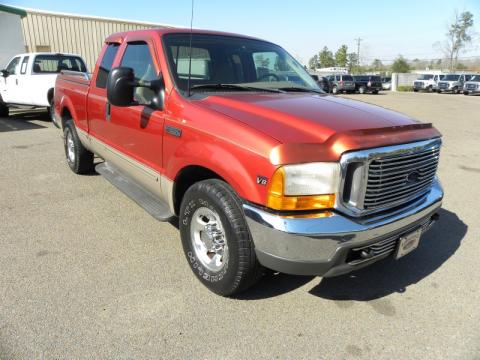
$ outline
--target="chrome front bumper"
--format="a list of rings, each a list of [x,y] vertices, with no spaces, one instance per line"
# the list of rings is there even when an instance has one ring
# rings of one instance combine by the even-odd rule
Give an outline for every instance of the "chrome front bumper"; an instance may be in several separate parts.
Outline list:
[[[395,236],[399,237],[421,226],[428,228],[435,220],[443,198],[443,191],[439,182],[436,179],[431,189],[426,195],[405,207],[388,213],[360,218],[349,217],[335,212],[331,216],[319,218],[296,218],[286,217],[271,213],[250,204],[244,204],[243,208],[254,243],[259,262],[266,267],[284,273],[303,275],[311,275],[334,276],[346,273],[367,265],[387,256],[379,256],[360,262],[356,261],[350,262],[349,258],[353,249],[364,247]]]

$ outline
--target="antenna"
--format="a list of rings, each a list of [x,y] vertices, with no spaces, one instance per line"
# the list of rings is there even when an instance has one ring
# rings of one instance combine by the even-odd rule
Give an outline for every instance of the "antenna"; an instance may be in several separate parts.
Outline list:
[[[193,25],[194,5],[194,0],[191,0],[191,13],[190,30],[189,49],[189,69],[187,85],[187,96],[190,97],[191,95],[190,83],[191,77],[191,73],[192,53],[192,39]]]

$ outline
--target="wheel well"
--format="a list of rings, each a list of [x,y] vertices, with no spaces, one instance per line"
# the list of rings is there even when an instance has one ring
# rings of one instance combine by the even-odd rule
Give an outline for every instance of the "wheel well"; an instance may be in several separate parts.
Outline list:
[[[65,123],[69,120],[73,118],[68,108],[67,109],[66,107],[62,109],[61,116],[61,126],[63,130],[65,127]]]
[[[173,192],[173,202],[175,213],[178,214],[180,210],[180,206],[184,195],[190,186],[197,182],[204,180],[211,179],[219,179],[225,181],[221,176],[207,168],[200,166],[187,166],[180,171],[177,175],[174,183]]]
[[[49,102],[50,104],[53,99],[54,93],[54,89],[52,88],[48,90],[47,97],[48,102]]]

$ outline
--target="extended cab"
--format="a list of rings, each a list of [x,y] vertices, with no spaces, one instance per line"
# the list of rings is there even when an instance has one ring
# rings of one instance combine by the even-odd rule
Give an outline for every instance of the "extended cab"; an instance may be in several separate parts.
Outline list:
[[[85,63],[83,59],[77,55],[70,54],[50,53],[26,53],[14,56],[10,61],[5,69],[1,70],[0,85],[0,116],[7,117],[9,113],[9,107],[26,107],[30,108],[43,107],[47,107],[52,120],[56,126],[52,103],[56,78],[59,72],[63,70],[78,72],[87,72]]]
[[[175,29],[154,29],[113,34],[107,38],[91,78],[70,73],[58,76],[55,93],[55,114],[63,129],[66,160],[72,171],[81,174],[94,169],[94,154],[103,159],[95,169],[157,219],[178,222],[185,257],[196,277],[213,292],[227,296],[246,289],[258,280],[264,268],[291,274],[333,276],[350,272],[387,257],[400,258],[416,248],[422,235],[437,219],[444,193],[436,177],[442,135],[430,125],[380,107],[328,95],[322,92],[303,66],[279,46],[257,39],[233,34]]]

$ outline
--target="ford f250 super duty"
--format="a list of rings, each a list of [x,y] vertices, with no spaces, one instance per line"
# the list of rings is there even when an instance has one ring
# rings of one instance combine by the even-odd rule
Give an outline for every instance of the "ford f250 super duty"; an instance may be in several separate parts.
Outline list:
[[[246,289],[257,281],[265,268],[289,274],[332,276],[348,273],[387,257],[400,258],[416,248],[422,235],[437,219],[444,193],[436,176],[442,135],[430,125],[386,109],[325,94],[301,65],[281,47],[255,38],[223,33],[174,29],[153,29],[113,34],[107,38],[91,78],[81,74],[65,73],[57,78],[55,93],[55,114],[63,129],[66,160],[72,171],[79,174],[91,172],[94,166],[94,154],[105,161],[96,162],[96,170],[156,218],[165,221],[178,221],[181,239],[188,264],[201,282],[217,294],[228,296]]]

